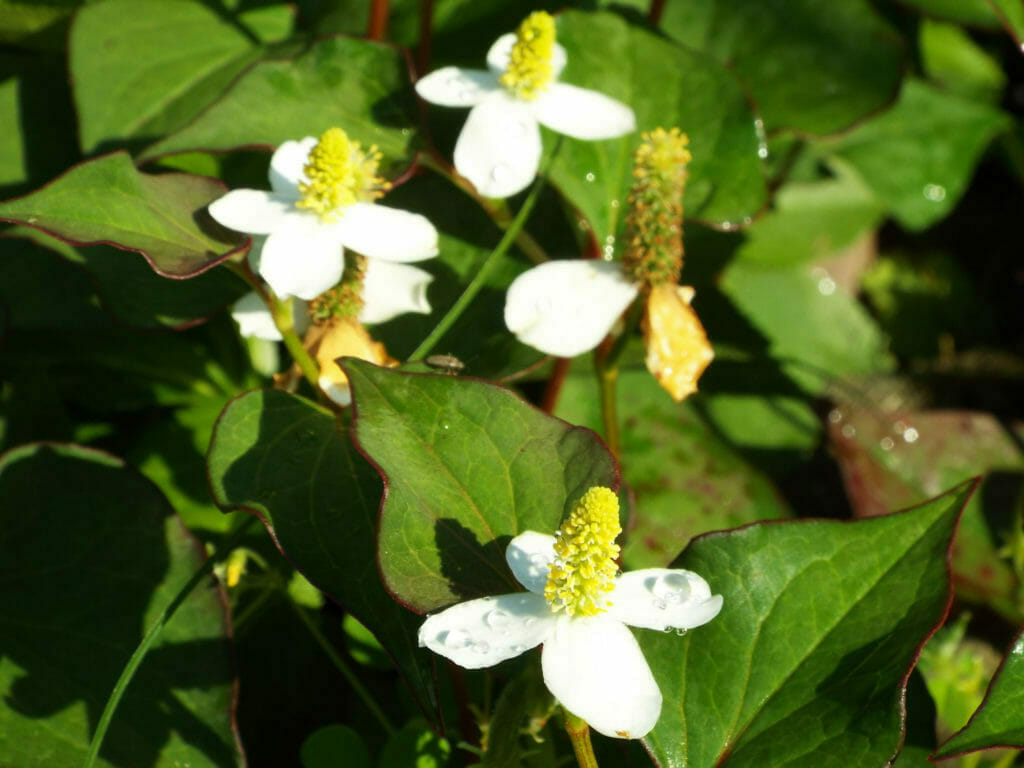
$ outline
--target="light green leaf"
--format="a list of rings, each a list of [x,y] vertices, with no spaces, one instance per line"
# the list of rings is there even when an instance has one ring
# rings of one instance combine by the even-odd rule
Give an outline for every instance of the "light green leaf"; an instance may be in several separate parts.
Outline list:
[[[25,768],[80,765],[103,707],[123,667],[157,614],[169,603],[203,562],[202,547],[189,535],[157,489],[127,465],[108,455],[74,445],[21,446],[0,457],[0,601],[4,606],[0,624],[0,688],[5,692],[0,708],[0,764]],[[234,685],[223,594],[208,580],[190,594],[162,633],[129,686],[108,731],[98,765],[109,767],[236,766],[243,762],[233,727]]]
[[[90,153],[124,145],[129,138],[144,143],[183,126],[219,95],[261,52],[258,35],[248,22],[256,20],[273,39],[286,36],[292,18],[288,7],[281,5],[264,10],[251,20],[243,16],[231,18],[201,3],[188,0],[103,0],[80,10],[72,25],[69,42],[69,60],[75,102],[79,119],[79,139],[83,151]]]
[[[758,108],[768,131],[786,128],[818,135],[834,133],[883,107],[895,97],[902,72],[902,44],[899,37],[864,0],[844,0],[838,3],[816,0],[711,0],[699,3],[666,3],[661,26],[669,35],[694,49],[705,51],[729,66],[746,88]]]
[[[260,62],[252,67],[219,100],[185,128],[144,150],[142,159],[190,151],[221,151],[254,146],[276,147],[284,141],[317,135],[336,125],[365,146],[377,145],[383,156],[383,162],[393,170],[410,162],[416,111],[406,58],[398,48],[368,41],[342,38],[332,38],[320,41],[294,60]]]
[[[1006,84],[1007,77],[999,63],[974,41],[968,33],[957,25],[937,22],[925,19],[922,23],[919,32],[919,44],[924,74],[948,91],[965,97],[996,104]]]
[[[944,618],[951,592],[946,562],[958,516],[974,486],[966,483],[910,511],[860,522],[807,521],[759,524],[735,531],[707,535],[693,542],[674,564],[701,573],[725,600],[720,616],[683,637],[646,630],[635,631],[664,697],[660,721],[644,741],[663,768],[718,765],[791,767],[811,765],[836,768],[885,764],[899,749],[903,736],[903,687],[922,643]]]
[[[505,549],[511,537],[528,530],[553,533],[567,510],[592,486],[618,487],[618,473],[612,457],[594,433],[582,427],[572,427],[537,410],[507,390],[490,384],[448,376],[400,373],[348,358],[343,366],[351,382],[356,410],[355,433],[359,446],[384,476],[387,487],[378,530],[380,569],[389,590],[406,605],[423,612],[467,598],[522,590],[505,564]]]
[[[907,80],[896,106],[832,143],[825,143],[822,148],[857,171],[901,224],[912,231],[924,229],[950,213],[967,187],[977,162],[991,140],[1010,125],[1007,115],[991,107],[943,92],[916,80]]]
[[[415,645],[419,619],[393,600],[381,583],[377,569],[374,545],[378,506],[382,489],[378,475],[356,452],[331,413],[301,398],[278,391],[254,391],[229,402],[217,424],[207,456],[209,478],[216,501],[224,509],[244,509],[260,517],[280,549],[311,582],[357,616],[374,633],[395,660],[425,714],[436,711],[431,665]]]
[[[217,225],[205,210],[207,204],[225,193],[225,187],[216,180],[184,174],[173,173],[156,176],[139,173],[126,153],[119,152],[77,165],[38,191],[0,204],[0,220],[29,225],[79,245],[102,243],[141,253],[157,272],[165,276],[188,277],[200,272],[238,250],[243,242],[242,237]]]
[[[996,29],[1001,26],[1010,34],[1019,47],[1024,39],[1024,6],[1016,0],[906,0],[907,4],[915,6],[928,15],[956,22]]]
[[[676,126],[688,134],[692,156],[685,200],[687,216],[721,224],[745,222],[760,209],[766,198],[755,119],[742,89],[729,72],[711,58],[669,42],[610,13],[589,14],[569,10],[558,17],[558,40],[567,50],[568,63],[560,80],[602,92],[634,108],[639,132]],[[589,221],[600,243],[618,234],[626,211],[626,198],[632,182],[632,155],[640,140],[639,133],[596,143],[564,138],[550,174],[553,183]],[[544,141],[551,147],[553,136]]]
[[[1003,660],[992,681],[984,700],[967,725],[941,746],[934,757],[941,758],[996,746],[1010,746],[1024,748],[1024,630],[1018,634]]]

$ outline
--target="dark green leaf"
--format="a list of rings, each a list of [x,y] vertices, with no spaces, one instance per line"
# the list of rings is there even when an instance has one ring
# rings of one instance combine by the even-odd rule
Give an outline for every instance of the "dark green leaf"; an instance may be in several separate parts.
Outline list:
[[[156,488],[116,458],[77,446],[27,445],[0,456],[0,600],[4,607],[0,625],[0,687],[6,692],[0,710],[0,764],[24,768],[80,765],[104,704],[124,666],[156,614],[169,603],[204,560],[202,548],[192,539]],[[169,767],[186,763],[198,766],[236,766],[243,760],[232,727],[234,688],[223,593],[208,581],[201,584],[181,606],[138,671],[116,713],[102,750],[100,765],[130,768]]]
[[[940,758],[997,746],[1011,746],[1024,748],[1024,630],[1014,640],[992,682],[984,700],[967,725],[944,744],[934,755]]]
[[[727,65],[739,77],[759,109],[768,132],[786,128],[818,135],[836,132],[886,105],[895,97],[902,72],[902,46],[899,37],[864,0],[844,0],[840,3],[817,0],[716,0],[699,3],[667,3],[661,26],[669,35],[695,49],[705,51]]]
[[[276,146],[288,140],[319,134],[333,126],[340,127],[365,146],[376,144],[388,166],[406,165],[411,158],[411,143],[416,117],[407,61],[399,49],[373,42],[343,38],[324,39],[294,60],[260,62],[247,71],[220,100],[185,128],[148,148],[143,158],[196,150],[223,151],[248,146]]]
[[[527,530],[554,533],[563,515],[591,486],[618,487],[618,473],[612,457],[593,432],[547,416],[509,391],[490,384],[448,376],[398,373],[350,358],[343,365],[351,381],[356,409],[355,434],[361,449],[380,470],[387,487],[378,530],[381,572],[389,590],[404,603],[423,612],[470,597],[520,590],[509,571],[503,554],[510,538]]]
[[[119,152],[80,164],[36,192],[0,204],[0,220],[29,225],[74,243],[84,245],[104,243],[143,254],[157,272],[165,276],[190,277],[238,250],[242,236],[229,232],[215,223],[204,209],[208,203],[224,194],[224,185],[212,179],[176,173],[154,176],[139,173],[126,153]]]
[[[661,766],[818,766],[842,768],[885,764],[899,750],[903,734],[903,687],[921,644],[943,619],[951,596],[946,560],[959,514],[973,488],[970,482],[905,513],[856,522],[809,521],[757,524],[740,530],[708,535],[693,542],[674,565],[701,573],[725,600],[720,616],[683,638],[651,631],[636,632],[665,700],[659,722],[645,741]]]
[[[766,478],[739,457],[700,419],[691,403],[675,403],[647,370],[622,370],[618,384],[618,411],[622,428],[620,457],[626,482],[636,496],[634,518],[622,555],[627,568],[665,567],[693,536],[712,530],[736,527],[754,521],[788,516],[789,511]],[[588,370],[565,379],[556,414],[570,422],[600,430],[602,422],[596,379]]]
[[[373,469],[359,456],[331,414],[306,400],[278,391],[254,391],[228,403],[216,427],[207,457],[210,480],[217,503],[225,509],[241,508],[260,516],[280,549],[310,581],[357,616],[377,637],[394,658],[425,713],[436,711],[430,662],[416,647],[416,633],[420,619],[396,603],[382,586],[377,570],[374,542],[381,483]]]
[[[639,131],[677,126],[689,135],[692,156],[685,200],[687,216],[722,224],[748,221],[764,204],[766,195],[754,115],[740,86],[725,68],[705,55],[677,46],[610,13],[565,12],[558,19],[558,40],[567,49],[568,63],[561,80],[608,94],[634,108]],[[550,173],[553,182],[590,223],[600,243],[618,234],[626,209],[626,198],[632,182],[632,154],[640,141],[639,133],[596,143],[565,138]]]
[[[970,180],[980,155],[995,136],[1009,127],[1008,116],[994,108],[943,92],[916,80],[908,80],[893,108],[845,135],[829,148],[835,157],[855,168],[903,227],[914,230],[924,229],[948,214],[959,200]]]
[[[371,764],[368,748],[359,734],[350,727],[343,725],[331,725],[319,729],[310,735],[302,746],[300,756],[304,768],[338,768],[343,765],[347,768],[370,768]]]
[[[179,128],[211,102],[260,54],[259,37],[249,26],[254,22],[272,38],[286,36],[292,18],[289,9],[282,5],[263,9],[262,13],[232,18],[198,2],[186,0],[105,0],[84,8],[75,18],[69,38],[69,61],[79,122],[79,138],[83,151],[90,153],[124,144],[127,139],[150,140]]]

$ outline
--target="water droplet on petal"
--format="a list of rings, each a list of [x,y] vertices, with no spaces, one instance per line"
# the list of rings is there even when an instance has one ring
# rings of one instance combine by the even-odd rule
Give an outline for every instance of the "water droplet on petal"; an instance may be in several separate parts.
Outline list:
[[[675,633],[677,636],[681,637],[686,635],[689,629],[685,628],[676,628]]]
[[[667,601],[660,599],[656,599],[658,600],[653,601],[653,606],[658,610],[666,610],[667,606]]]
[[[473,642],[469,634],[463,630],[455,629],[449,631],[442,642],[445,647],[453,649],[462,649],[472,646]]]
[[[481,641],[473,645],[472,649],[476,652],[482,654],[487,654],[490,650],[490,646],[486,641]]]
[[[518,655],[525,651],[525,646],[518,644],[513,644],[509,650],[513,653]]]
[[[490,175],[492,180],[496,182],[501,182],[509,177],[511,170],[506,164],[498,164],[492,168]]]
[[[487,613],[484,617],[484,621],[487,626],[493,630],[506,630],[513,620],[509,613],[499,608],[497,608]]]

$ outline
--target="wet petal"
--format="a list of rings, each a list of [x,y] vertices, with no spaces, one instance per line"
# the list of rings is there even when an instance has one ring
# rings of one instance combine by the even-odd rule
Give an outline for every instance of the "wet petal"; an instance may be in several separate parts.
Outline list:
[[[428,285],[433,280],[433,276],[421,269],[408,265],[376,259],[368,259],[364,280],[362,296],[364,305],[359,317],[360,322],[373,324],[384,322],[404,313],[429,313],[431,308],[426,295]]]
[[[346,247],[368,257],[397,262],[416,262],[436,256],[438,251],[438,234],[433,225],[422,215],[406,211],[368,203],[355,203],[344,209],[343,216],[327,225]]]
[[[551,637],[545,641],[542,657],[543,676],[549,690],[567,709],[583,719],[595,730],[609,737],[626,738],[641,738],[653,728],[659,717],[662,703],[661,693],[635,638],[623,624],[606,616],[577,618],[560,618]]]
[[[487,54],[487,63],[490,70],[495,74],[499,76],[504,73],[508,66],[512,49],[517,39],[516,33],[508,33],[499,37],[492,45]],[[560,45],[555,43],[552,54],[552,74],[555,79],[559,77],[567,62],[567,55],[565,49]]]
[[[274,322],[269,310],[257,292],[253,291],[244,296],[233,304],[231,310],[231,316],[239,326],[239,332],[241,336],[263,339],[270,341],[278,341],[282,338]]]
[[[530,103],[514,99],[502,90],[493,94],[471,110],[457,141],[454,152],[454,162],[457,171],[471,181],[483,196],[495,198],[507,197],[524,189],[536,176],[541,154],[540,132]]]
[[[625,573],[616,580],[615,587],[609,598],[608,614],[628,625],[659,630],[670,629],[689,629],[706,623],[715,617],[721,610],[723,599],[720,595],[712,595],[710,587],[704,579],[694,572],[680,569],[645,569]]]
[[[278,296],[296,296],[309,301],[332,287],[340,280],[343,268],[343,249],[337,238],[331,235],[330,229],[322,226],[318,217],[312,214],[297,213],[288,217],[268,238],[262,250],[260,262],[260,274]]]
[[[428,618],[419,630],[419,644],[468,669],[488,667],[518,655],[544,641],[555,624],[555,615],[551,613],[544,598],[529,592],[477,599],[457,604]]]
[[[554,559],[554,536],[531,531],[527,531],[512,539],[506,550],[506,560],[516,579],[532,593],[543,594],[549,571],[549,565]]]
[[[298,185],[300,181],[307,181],[304,172],[304,167],[307,162],[309,153],[319,140],[313,137],[307,137],[299,141],[286,141],[275,151],[271,159],[269,170],[269,180],[274,193],[281,197],[298,200],[300,196]]]
[[[570,358],[594,348],[608,333],[618,318],[636,296],[637,288],[624,276],[618,263],[595,260],[550,261],[533,268],[519,276],[510,286],[506,297],[505,322],[509,329],[523,342],[546,353]]]
[[[535,116],[540,123],[553,130],[577,139],[596,140],[618,137],[636,130],[635,114],[630,107],[599,92],[563,83],[555,83],[535,101]]]
[[[479,103],[490,93],[501,87],[495,75],[491,72],[483,70],[473,70],[450,66],[435,71],[417,81],[415,87],[419,96],[430,103],[451,107],[471,107]]]
[[[224,226],[237,231],[253,234],[269,234],[282,224],[284,219],[295,211],[293,201],[269,192],[249,189],[238,189],[230,192],[209,204],[209,212],[214,219]]]

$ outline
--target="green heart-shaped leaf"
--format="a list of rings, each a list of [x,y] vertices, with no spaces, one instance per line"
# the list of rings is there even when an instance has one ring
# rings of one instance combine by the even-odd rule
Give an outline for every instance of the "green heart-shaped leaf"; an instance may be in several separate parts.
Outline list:
[[[644,29],[629,25],[616,15],[567,11],[558,17],[558,40],[567,50],[568,62],[561,80],[607,94],[634,108],[639,132],[676,126],[689,135],[691,156],[685,202],[687,216],[722,224],[748,221],[763,205],[766,197],[754,114],[739,84],[724,67],[706,55],[678,46]],[[618,234],[626,209],[627,195],[632,182],[632,155],[641,138],[636,132],[621,138],[595,142],[565,138],[551,169],[550,179],[589,221],[602,245]]]
[[[573,427],[536,409],[508,390],[487,383],[448,376],[394,372],[348,357],[343,366],[351,382],[356,411],[355,435],[360,447],[385,477],[386,490],[378,532],[380,569],[389,590],[406,605],[425,612],[466,598],[522,590],[509,573],[504,556],[509,539],[526,530],[554,533],[564,513],[592,486],[619,487],[618,471],[613,458],[594,433],[582,427]]]
[[[936,751],[934,757],[942,758],[996,746],[1010,746],[1024,748],[1024,631],[1018,633],[995,675],[983,701],[966,726],[955,734]]]
[[[377,570],[374,543],[378,508],[382,489],[379,477],[354,449],[331,413],[301,398],[278,391],[254,391],[229,402],[216,426],[207,457],[210,481],[217,504],[225,509],[241,508],[260,516],[280,549],[308,579],[358,617],[392,655],[425,713],[436,712],[431,665],[416,646],[416,631],[419,619],[396,603],[383,588]]]
[[[904,684],[921,646],[945,616],[951,595],[947,560],[958,517],[975,484],[966,483],[910,511],[853,523],[818,520],[760,524],[697,538],[673,565],[701,573],[725,600],[720,616],[684,637],[641,630],[635,631],[664,697],[661,719],[644,741],[661,766],[856,766],[882,765],[896,754],[902,741]]]
[[[109,455],[78,446],[37,444],[18,447],[0,457],[0,687],[5,692],[0,709],[0,764],[26,768],[81,765],[99,716],[119,675],[153,619],[176,595],[205,559],[201,547],[184,528],[158,490],[134,470]],[[110,726],[97,765],[122,767],[175,765],[238,766],[242,757],[232,722],[235,694],[223,592],[206,580],[185,599],[132,680]]]
[[[244,241],[244,236],[230,232],[214,222],[204,208],[226,192],[224,186],[214,179],[178,173],[154,176],[138,172],[127,152],[118,152],[79,164],[33,194],[0,203],[0,220],[29,225],[79,245],[102,243],[141,253],[159,274],[174,277],[188,277],[200,272],[237,251]]]
[[[377,145],[387,166],[406,165],[411,158],[413,130],[417,121],[407,60],[399,49],[373,42],[343,38],[321,40],[295,60],[259,62],[243,75],[225,95],[185,128],[148,148],[141,158],[191,151],[221,151],[254,146],[276,147],[285,141],[318,135],[335,125],[366,146]]]

